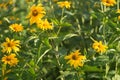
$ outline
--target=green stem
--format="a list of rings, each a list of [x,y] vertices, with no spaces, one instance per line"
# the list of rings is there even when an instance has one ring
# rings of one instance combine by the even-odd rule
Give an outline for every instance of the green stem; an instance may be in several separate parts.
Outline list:
[[[117,69],[118,65],[118,55],[116,55],[116,61],[115,70],[115,74],[117,74],[117,73],[118,67]]]
[[[110,68],[110,67],[106,62],[106,68],[105,75],[105,79],[107,79],[108,72]]]
[[[62,10],[61,20],[60,18],[60,22],[61,24],[62,20],[64,13],[64,7]]]
[[[37,59],[40,55],[40,53],[42,46],[42,44],[40,44],[38,51]]]
[[[101,11],[104,12],[104,7],[102,3],[102,1],[100,5],[101,7]]]
[[[119,0],[117,0],[117,10],[119,10]]]
[[[55,56],[58,64],[60,67],[59,55],[58,51],[58,47],[57,44],[55,49],[56,53]]]
[[[119,10],[119,5],[120,7],[119,3],[119,0],[117,0],[117,10]],[[117,19],[117,24],[119,24],[119,21]]]
[[[1,76],[2,80],[4,80],[6,76],[5,74],[6,72],[6,64],[3,64],[2,67],[2,75]]]
[[[51,50],[52,49],[47,49],[38,59],[36,65],[37,65],[42,58],[43,58],[45,54]]]
[[[60,25],[59,28],[57,32],[57,36],[58,36],[62,27]]]
[[[62,10],[62,13],[60,21],[60,25],[61,25],[63,19],[64,11],[64,7]],[[62,27],[62,26],[59,26],[59,28],[57,32],[57,37],[58,35],[59,34]]]
[[[79,21],[79,19],[77,18],[75,18],[78,25],[77,24],[78,28],[79,32],[78,30],[79,36],[81,33],[81,27]]]

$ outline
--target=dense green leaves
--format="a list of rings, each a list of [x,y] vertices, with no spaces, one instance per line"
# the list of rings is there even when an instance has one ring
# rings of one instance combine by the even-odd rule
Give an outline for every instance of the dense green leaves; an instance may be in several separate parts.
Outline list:
[[[65,8],[60,8],[57,2],[64,1],[68,1],[66,0],[0,0],[0,56],[0,65],[1,63],[0,72],[0,80],[56,80],[119,80],[120,78],[120,22],[120,13],[116,13],[119,7],[120,0],[116,0],[116,4],[112,6],[106,6],[102,4],[102,0],[69,0],[71,3],[70,8],[64,7]],[[20,51],[16,53],[16,57],[20,60],[16,66],[11,66],[3,63],[2,58],[6,55],[10,55],[2,52],[3,48],[1,44],[5,41],[6,37],[16,40],[20,40]],[[35,23],[30,26],[30,19],[26,17],[30,13],[32,5],[42,4],[45,10],[46,14],[41,20],[47,19],[50,24],[54,28],[51,30],[43,30]],[[64,57],[75,51],[76,50],[80,50],[80,55],[87,56],[83,66],[75,68],[69,64],[70,63]],[[10,29],[9,26],[14,23],[21,24],[24,29],[20,32],[15,32]],[[94,48],[100,49],[104,49],[103,45],[107,46],[105,52],[100,52],[95,50]],[[93,48],[93,43],[96,41],[100,41],[103,43],[99,45],[97,44]],[[78,59],[73,56],[71,59]],[[45,26],[46,24],[42,25]]]

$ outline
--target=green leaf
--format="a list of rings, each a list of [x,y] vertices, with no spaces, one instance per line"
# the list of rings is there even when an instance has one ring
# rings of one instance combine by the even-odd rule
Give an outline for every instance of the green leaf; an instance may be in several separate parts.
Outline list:
[[[75,13],[73,13],[69,11],[65,11],[65,13],[66,13],[73,16]]]
[[[61,26],[71,26],[73,25],[67,22],[64,22],[59,25]]]
[[[56,19],[51,19],[52,22],[56,25],[60,24],[60,22]]]
[[[57,78],[57,79],[66,77],[66,76],[70,75],[74,75],[75,73],[76,72],[68,71],[60,71],[61,75],[58,77]]]
[[[109,61],[109,57],[107,56],[102,55],[102,56],[97,57],[97,61],[100,62],[98,61],[103,62]]]
[[[116,74],[113,78],[112,76],[112,80],[120,80],[120,75]]]
[[[75,36],[79,36],[76,34],[69,34],[65,35],[66,36],[62,39],[65,40]]]
[[[42,40],[43,43],[50,48],[51,48],[51,46],[49,42],[49,40],[50,39],[46,38]]]
[[[84,65],[83,70],[87,72],[103,72],[103,70],[101,70],[98,68],[96,67],[98,66],[94,66]]]

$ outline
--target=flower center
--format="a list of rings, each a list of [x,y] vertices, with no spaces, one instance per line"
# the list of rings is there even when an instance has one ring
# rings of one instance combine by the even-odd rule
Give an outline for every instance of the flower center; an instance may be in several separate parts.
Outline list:
[[[12,47],[14,45],[12,43],[8,43],[7,45],[8,47]]]
[[[75,55],[73,55],[72,58],[73,60],[77,60],[79,58]]]
[[[16,27],[14,27],[15,32],[18,28]]]
[[[99,44],[98,47],[100,49],[104,46]]]
[[[37,10],[33,10],[32,13],[33,16],[37,16],[38,15],[38,11]]]
[[[43,23],[43,26],[46,27],[48,25],[45,23]]]
[[[106,3],[111,3],[109,2],[111,1],[107,0]]]
[[[12,59],[8,57],[7,56],[6,61],[10,61]]]

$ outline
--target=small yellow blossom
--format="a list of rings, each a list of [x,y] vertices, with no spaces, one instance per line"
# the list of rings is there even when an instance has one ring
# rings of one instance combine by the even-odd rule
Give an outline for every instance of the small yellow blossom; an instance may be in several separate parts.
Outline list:
[[[30,24],[31,26],[34,22],[35,23],[40,19],[44,17],[46,13],[44,7],[42,7],[42,4],[38,4],[37,6],[33,5],[30,10],[30,12],[27,17],[28,18],[30,18]]]
[[[64,8],[70,8],[70,6],[71,2],[65,1],[60,1],[62,2],[57,2],[58,6],[62,8],[66,7]]]
[[[2,22],[0,19],[0,24],[1,26]]]
[[[20,24],[15,24],[17,23],[10,25],[9,27],[12,31],[16,32],[20,32],[23,31],[23,26]]]
[[[118,16],[118,20],[120,20],[120,16]]]
[[[120,15],[120,9],[118,9],[116,13],[119,13]]]
[[[52,0],[53,2],[57,2],[59,0]]]
[[[37,30],[34,28],[27,28],[27,32],[28,31],[31,33],[35,33]]]
[[[43,30],[53,29],[53,25],[52,27],[51,23],[49,23],[47,19],[43,20],[39,20],[37,23],[38,28],[39,28]]]
[[[71,53],[67,56],[65,56],[65,59],[70,60],[66,63],[69,63],[72,67],[73,65],[75,69],[76,68],[80,66],[82,67],[83,66],[86,59],[86,56],[80,55],[80,54],[79,50],[75,50],[77,51]]]
[[[27,2],[34,2],[34,0],[24,0]]]
[[[8,10],[9,5],[12,5],[13,4],[13,0],[9,0],[5,1],[4,3],[4,0],[1,4],[0,2],[0,8],[6,10]]]
[[[7,52],[5,53],[11,53],[13,50],[15,53],[21,50],[19,48],[20,46],[20,41],[18,40],[11,39],[11,40],[8,38],[6,38],[6,42],[3,42],[1,45],[3,49],[2,50],[3,53]]]
[[[96,52],[100,52],[101,53],[105,52],[108,47],[107,46],[102,44],[102,41],[97,42],[99,41],[94,41],[93,45],[92,46],[95,51],[96,49]]]
[[[13,0],[9,0],[8,3],[8,4],[12,4],[11,5],[15,2]]]
[[[102,0],[103,5],[108,6],[114,6],[116,4],[116,0]]]
[[[14,16],[10,16],[9,18],[10,20],[14,20],[18,21],[20,19]],[[15,8],[14,9],[15,11]]]
[[[8,80],[8,77],[4,77],[4,79],[2,80]]]
[[[17,65],[18,61],[19,63],[18,59],[17,59],[15,54],[11,54],[7,56],[6,55],[3,57],[2,58],[2,62],[4,62],[4,64],[10,64],[8,65],[13,66]]]

